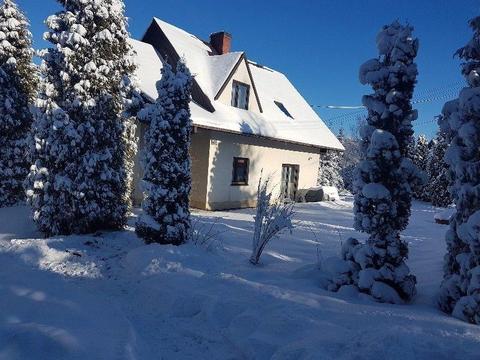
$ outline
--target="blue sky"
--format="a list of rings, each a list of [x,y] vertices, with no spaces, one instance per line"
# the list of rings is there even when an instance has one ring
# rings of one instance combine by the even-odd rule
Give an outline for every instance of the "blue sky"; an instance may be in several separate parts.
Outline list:
[[[458,60],[453,58],[453,52],[467,42],[472,34],[466,22],[478,13],[480,2],[476,0],[315,0],[254,0],[232,1],[210,0],[126,0],[127,15],[130,19],[130,31],[134,38],[140,38],[154,15],[205,39],[214,31],[225,30],[233,34],[233,50],[246,51],[249,58],[285,73],[310,103],[317,105],[360,105],[362,95],[371,91],[368,87],[360,85],[358,81],[358,69],[362,62],[376,56],[375,37],[381,26],[394,20],[407,21],[415,27],[415,34],[420,40],[420,50],[418,58],[419,75],[415,98],[427,102],[417,104],[419,119],[415,127],[417,134],[424,133],[430,137],[436,132],[436,123],[432,120],[441,110],[446,96],[452,96],[462,84]],[[30,19],[36,48],[49,46],[42,39],[42,34],[45,30],[44,19],[59,8],[55,0],[17,0]],[[355,125],[356,111],[320,109],[317,111],[323,119],[328,120],[335,131],[341,126],[347,129]]]

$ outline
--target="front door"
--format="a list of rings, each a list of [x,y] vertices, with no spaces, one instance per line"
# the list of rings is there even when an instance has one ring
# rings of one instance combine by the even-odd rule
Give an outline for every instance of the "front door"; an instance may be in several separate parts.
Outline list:
[[[295,201],[296,195],[298,189],[299,169],[299,165],[283,164],[282,167],[282,181],[281,190],[282,196],[285,201]]]

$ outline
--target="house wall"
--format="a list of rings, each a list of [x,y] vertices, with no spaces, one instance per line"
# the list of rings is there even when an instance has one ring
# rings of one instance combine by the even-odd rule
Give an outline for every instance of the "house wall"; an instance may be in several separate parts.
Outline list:
[[[319,149],[255,137],[211,131],[210,136],[209,169],[207,192],[207,209],[214,210],[247,207],[254,207],[256,204],[257,186],[263,168],[263,178],[270,177],[270,183],[274,188],[274,194],[278,195],[280,191],[282,164],[292,164],[299,165],[299,189],[316,186],[319,160]],[[249,181],[248,185],[239,186],[231,185],[234,157],[245,157],[250,159],[249,176]]]
[[[190,202],[192,207],[202,209],[206,209],[209,162],[210,137],[210,132],[198,128],[192,136],[190,151],[191,161],[192,187]],[[141,182],[144,172],[141,162],[145,145],[144,139],[145,135],[146,125],[140,122],[137,126],[138,150],[135,159],[134,168],[132,201],[135,206],[140,206],[143,199],[143,192],[141,186]]]
[[[256,206],[256,199],[258,183],[262,170],[264,178],[270,177],[270,183],[274,188],[274,196],[278,195],[280,191],[282,164],[299,165],[299,189],[309,188],[315,186],[317,182],[319,158],[319,149],[262,138],[197,128],[192,136],[190,152],[192,169],[192,188],[190,202],[193,208],[212,210],[252,207]],[[135,180],[134,202],[137,206],[141,204],[143,195],[140,186],[143,173],[140,163],[141,152],[144,146],[143,139],[146,125],[140,124],[138,128],[138,134],[140,138],[139,151],[135,164],[134,182]],[[249,158],[249,185],[232,185],[233,157],[242,157]]]
[[[209,170],[210,133],[209,131],[198,128],[196,128],[192,138],[190,151],[191,161],[192,189],[190,199],[190,203],[193,208],[206,209],[207,193]]]
[[[232,77],[227,84],[220,95],[218,101],[222,103],[230,106],[232,98],[232,92],[233,80],[238,81],[250,85],[249,100],[249,111],[251,111],[259,113],[260,111],[258,104],[253,87],[252,82],[247,69],[246,61],[243,59],[236,70]]]

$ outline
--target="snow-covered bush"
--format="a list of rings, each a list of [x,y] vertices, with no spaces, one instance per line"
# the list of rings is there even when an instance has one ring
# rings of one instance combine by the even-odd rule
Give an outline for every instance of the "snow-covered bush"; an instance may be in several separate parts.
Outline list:
[[[0,151],[0,207],[9,206],[25,198],[24,194],[23,183],[28,173],[29,165],[27,158],[27,139],[33,118],[28,105],[33,104],[37,83],[36,69],[32,62],[33,52],[32,47],[32,38],[28,28],[28,21],[13,0],[5,0],[0,6]]]
[[[221,235],[227,231],[217,230],[220,218],[217,218],[209,223],[207,222],[203,222],[198,218],[194,221],[192,221],[191,228],[191,237],[190,241],[194,244],[205,248],[209,250],[220,248],[222,248],[222,240]]]
[[[100,228],[119,229],[125,225],[130,206],[133,160],[136,149],[134,112],[139,103],[131,79],[135,69],[132,49],[128,42],[127,21],[124,14],[124,5],[122,0],[58,0],[63,9],[46,20],[49,30],[43,36],[54,46],[42,52],[41,76],[42,80],[33,124],[30,150],[34,159],[27,183],[27,195],[33,210],[33,217],[40,230],[48,235],[93,232]]]
[[[439,122],[441,130],[445,133],[450,143],[445,155],[445,160],[449,167],[452,177],[452,183],[450,189],[456,205],[456,212],[450,223],[450,228],[446,233],[447,250],[444,266],[444,279],[441,286],[439,301],[439,305],[442,310],[468,322],[480,324],[480,167],[480,16],[470,20],[470,25],[474,32],[473,36],[466,46],[458,50],[457,54],[464,62],[462,66],[462,73],[465,77],[468,85],[461,91],[458,99],[445,104]]]
[[[452,197],[448,190],[448,187],[450,183],[450,178],[447,164],[446,164],[444,159],[445,153],[448,147],[448,143],[444,135],[440,131],[432,141],[427,164],[427,170],[429,181],[426,187],[426,191],[425,191],[429,201],[435,206],[442,207],[446,207],[453,203]]]
[[[363,102],[368,110],[367,125],[361,129],[363,157],[357,168],[354,186],[355,200],[354,204],[355,228],[370,235],[365,245],[350,237],[342,246],[342,259],[341,266],[336,266],[339,276],[334,276],[329,287],[332,290],[337,290],[344,285],[355,285],[361,291],[382,302],[401,303],[411,300],[415,293],[416,280],[405,263],[408,255],[407,243],[400,238],[400,232],[408,225],[413,185],[420,180],[418,170],[407,156],[413,132],[411,122],[417,118],[417,112],[412,109],[411,102],[417,74],[417,68],[414,62],[418,49],[418,41],[412,37],[413,28],[395,22],[390,25],[384,26],[377,37],[377,45],[380,56],[363,64],[360,70],[360,80],[362,84],[370,84],[375,93],[363,97]]]
[[[254,232],[252,246],[252,254],[250,258],[250,262],[255,265],[259,263],[263,251],[266,246],[271,240],[280,235],[281,232],[287,230],[293,231],[294,203],[285,203],[279,198],[272,201],[272,193],[269,187],[269,179],[263,181],[261,176],[258,184],[257,197],[256,212],[254,224]]]
[[[136,224],[136,232],[148,243],[155,243],[180,245],[188,240],[191,228],[189,206],[189,196],[191,189],[191,166],[189,152],[191,137],[192,123],[189,106],[191,96],[192,76],[183,61],[179,61],[174,72],[171,66],[165,63],[162,69],[162,76],[157,85],[158,95],[157,101],[140,112],[139,117],[149,125],[145,135],[145,150],[143,188],[145,197],[142,204],[143,212]]]
[[[427,166],[429,158],[429,142],[425,135],[420,135],[414,143],[413,152],[411,155],[412,160],[415,166],[423,171],[427,170]],[[425,201],[430,201],[429,195],[427,191],[426,184],[421,184],[418,186],[413,188],[414,191],[413,196],[417,199]],[[429,177],[429,175],[427,172],[425,176]]]
[[[320,154],[320,160],[318,178],[317,185],[322,186],[334,186],[340,191],[344,190],[344,186],[343,179],[341,175],[341,163],[343,154],[339,151],[331,150],[326,150],[325,152]]]

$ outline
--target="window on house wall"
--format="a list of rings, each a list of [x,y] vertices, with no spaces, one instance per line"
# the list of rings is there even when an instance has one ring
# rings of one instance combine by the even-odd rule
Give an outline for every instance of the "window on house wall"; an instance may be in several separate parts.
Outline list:
[[[293,118],[293,117],[284,105],[284,104],[278,101],[274,101],[274,102],[277,106],[286,116],[291,118],[292,120]]]
[[[233,162],[232,185],[248,185],[249,167],[249,160],[250,159],[246,158],[234,157]]]
[[[247,84],[242,83],[237,81],[233,81],[232,90],[232,100],[231,105],[234,107],[242,109],[248,110],[249,96],[250,90],[250,86]]]

